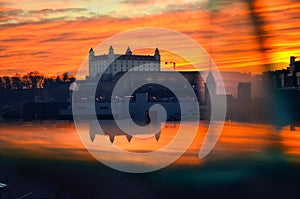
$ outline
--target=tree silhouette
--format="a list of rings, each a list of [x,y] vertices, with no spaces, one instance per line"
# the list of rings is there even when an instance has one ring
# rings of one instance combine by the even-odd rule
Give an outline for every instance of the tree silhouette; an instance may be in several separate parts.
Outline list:
[[[76,80],[76,78],[68,73],[69,72],[66,72],[61,75],[54,76],[50,77],[47,77],[43,74],[37,71],[33,71],[28,73],[23,76],[17,73],[13,76],[12,77],[6,76],[0,77],[0,89],[8,90],[12,90],[33,89],[53,88],[57,88],[63,86],[68,86]]]
[[[11,90],[11,78],[9,76],[5,76],[3,77],[4,83],[4,88],[7,90]]]
[[[0,89],[6,89],[4,87],[5,83],[4,79],[1,77],[0,78]]]
[[[15,76],[11,77],[12,90],[13,89],[22,89],[23,87],[23,83],[22,76],[20,74],[16,73]]]
[[[65,82],[71,82],[71,83],[75,81],[75,77],[71,75],[67,72],[63,73],[62,77],[63,75],[62,80]]]
[[[48,77],[50,78],[45,78],[44,81],[43,88],[50,88],[54,87],[54,77]]]
[[[69,77],[69,73],[65,72],[64,74],[63,72],[63,81],[66,82],[67,82]]]
[[[38,72],[38,71],[35,71],[28,73],[28,75],[31,81],[32,89],[36,89],[43,88],[44,75]]]
[[[24,75],[22,78],[22,80],[23,88],[27,89],[31,89],[32,87],[32,85],[30,77],[28,75]]]

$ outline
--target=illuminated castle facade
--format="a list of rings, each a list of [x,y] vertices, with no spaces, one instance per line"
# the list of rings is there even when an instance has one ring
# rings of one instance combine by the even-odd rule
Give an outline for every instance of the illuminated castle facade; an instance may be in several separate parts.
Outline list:
[[[89,77],[96,77],[98,73],[103,73],[108,74],[113,76],[119,72],[126,72],[131,70],[134,71],[160,71],[160,51],[156,48],[153,56],[147,55],[133,55],[129,47],[128,47],[124,55],[115,54],[112,46],[110,46],[109,50],[107,55],[96,55],[92,47],[89,52]]]

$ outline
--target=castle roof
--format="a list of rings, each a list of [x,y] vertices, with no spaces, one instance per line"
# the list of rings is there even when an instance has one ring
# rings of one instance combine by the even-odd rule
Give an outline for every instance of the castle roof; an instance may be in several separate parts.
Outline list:
[[[154,56],[138,55],[122,55],[118,57],[117,60],[136,60],[151,61],[156,61],[156,58]]]
[[[157,61],[155,57],[154,56],[146,55],[116,55],[116,60],[130,60],[147,61]],[[95,60],[106,60],[108,59],[108,55],[100,55],[99,56],[95,56],[94,55],[93,60],[97,61]]]

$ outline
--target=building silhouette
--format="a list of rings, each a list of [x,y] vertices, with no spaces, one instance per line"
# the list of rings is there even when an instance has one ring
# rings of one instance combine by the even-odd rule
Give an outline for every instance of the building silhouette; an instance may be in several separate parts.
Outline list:
[[[247,82],[240,82],[238,85],[238,99],[244,101],[250,101],[251,99],[251,83]]]
[[[272,105],[273,119],[276,125],[282,126],[285,125],[290,125],[291,130],[295,130],[295,126],[299,126],[300,122],[299,118],[300,112],[300,61],[296,61],[296,56],[290,56],[290,62],[287,68],[280,70],[270,71],[263,73],[263,78],[265,81],[265,85],[268,89],[270,98],[269,100]]]
[[[290,56],[290,62],[287,68],[279,70],[265,72],[264,74],[265,78],[266,76],[270,82],[270,86],[273,88],[282,89],[299,89],[300,87],[300,61],[296,61],[296,58],[298,58],[294,56]]]

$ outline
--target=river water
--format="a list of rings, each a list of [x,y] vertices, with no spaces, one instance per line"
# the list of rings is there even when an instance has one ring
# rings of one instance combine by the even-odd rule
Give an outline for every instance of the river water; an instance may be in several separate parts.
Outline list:
[[[234,158],[258,158],[268,159],[272,158],[272,152],[281,153],[279,158],[283,158],[289,161],[300,161],[300,129],[295,131],[290,131],[288,127],[278,129],[271,125],[228,122],[225,123],[220,137],[217,143],[209,155],[203,159],[198,159],[198,153],[203,141],[208,126],[205,122],[200,122],[197,135],[192,144],[182,157],[177,160],[173,165],[200,165],[204,162]],[[67,159],[89,161],[96,161],[85,148],[75,127],[72,122],[52,121],[44,121],[40,122],[20,123],[0,123],[0,145],[1,155],[14,156],[55,159]],[[166,123],[162,129],[160,138],[157,142],[154,135],[150,135],[145,138],[139,138],[133,137],[130,143],[124,135],[115,135],[113,144],[123,149],[128,151],[144,153],[156,150],[168,144],[174,137],[178,129],[179,123]],[[88,141],[88,124],[85,138],[81,134],[81,138],[92,145],[97,145],[99,139],[109,139],[109,135],[96,135],[94,142]],[[113,152],[106,151],[107,158],[112,160],[115,158]],[[123,162],[130,161],[143,162],[132,157],[129,159],[124,158]],[[190,133],[187,130],[186,134]]]
[[[190,197],[199,198],[198,195],[211,198],[221,197],[242,198],[252,198],[265,197],[280,198],[299,195],[298,182],[300,175],[300,129],[291,132],[288,126],[280,128],[264,124],[255,124],[231,122],[225,122],[220,138],[214,148],[205,158],[199,159],[198,154],[209,124],[201,121],[198,127],[198,133],[188,150],[176,161],[164,169],[151,173],[135,175],[116,171],[100,163],[84,146],[83,142],[93,150],[99,150],[104,160],[120,164],[127,164],[150,165],[159,163],[159,161],[145,161],[142,156],[118,156],[112,151],[100,145],[103,140],[110,142],[109,135],[115,135],[113,144],[124,150],[137,153],[146,153],[157,150],[167,145],[176,135],[179,125],[178,123],[168,123],[163,126],[159,140],[155,139],[154,135],[146,135],[138,137],[133,137],[129,143],[126,136],[112,131],[107,135],[97,134],[92,142],[89,135],[88,124],[84,125],[80,137],[73,122],[62,121],[41,121],[43,122],[15,123],[0,123],[0,183],[8,179],[12,190],[11,194],[12,198],[18,198],[27,193],[32,193],[31,197],[36,198],[117,198],[125,196],[132,198],[167,198]],[[172,151],[166,151],[158,160],[173,155],[177,148]],[[196,127],[191,123],[185,125],[187,138],[189,133],[189,128]]]

